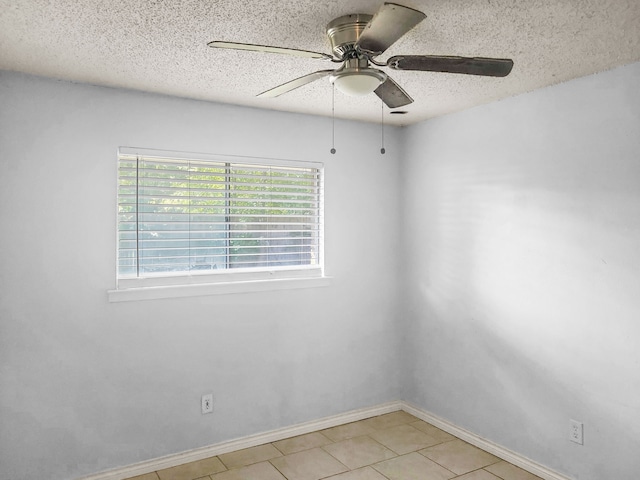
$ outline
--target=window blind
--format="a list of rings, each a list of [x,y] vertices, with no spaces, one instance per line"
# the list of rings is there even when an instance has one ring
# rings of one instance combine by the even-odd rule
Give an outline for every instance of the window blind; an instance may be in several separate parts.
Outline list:
[[[320,265],[321,219],[322,169],[316,167],[250,163],[120,154],[118,171],[118,279],[248,270],[301,269]]]

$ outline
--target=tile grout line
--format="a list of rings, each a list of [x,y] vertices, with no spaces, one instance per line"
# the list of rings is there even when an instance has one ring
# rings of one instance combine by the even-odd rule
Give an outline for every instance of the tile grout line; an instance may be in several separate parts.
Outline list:
[[[475,471],[482,470],[486,467],[498,463],[503,460],[498,457],[497,461],[483,466],[473,470],[459,474],[449,469],[435,460],[430,458],[418,450],[416,452],[431,461],[454,474],[457,476],[452,478],[455,478]],[[457,439],[454,439],[442,442],[436,445],[433,445],[434,447],[445,443],[452,442],[456,440],[460,440],[470,445],[471,444],[463,440],[455,438]],[[428,447],[420,450],[425,450],[432,447]],[[479,449],[486,453],[490,453],[483,450]],[[490,472],[487,473],[493,474]],[[477,448],[479,447],[474,447]]]
[[[335,441],[325,436],[330,442],[329,444],[308,448],[287,454],[281,450],[272,441],[264,445],[270,445],[278,451],[283,457],[319,448],[329,455],[344,467],[348,471],[326,477],[322,477],[319,480],[329,479],[350,472],[368,467],[373,469],[378,473],[388,479],[388,477],[374,467],[376,465],[386,461],[403,457],[412,453],[418,453],[426,459],[434,463],[454,475],[451,480],[475,471],[482,470],[487,466],[497,463],[503,460],[499,459],[495,462],[473,470],[461,474],[457,474],[443,465],[421,453],[420,451],[431,447],[440,445],[456,440],[452,439],[442,440],[435,444],[425,447],[420,448],[403,453],[399,453],[390,447],[383,444],[371,436],[371,434],[400,426],[412,426],[416,421],[410,419],[401,423],[383,428],[378,428],[372,427],[373,431],[365,434],[349,437]],[[390,451],[394,456],[390,458],[367,464],[353,469],[343,463],[329,451],[325,449],[325,447],[364,437],[367,438],[386,450]],[[228,467],[220,458],[219,460],[227,469],[226,471],[248,467],[262,462],[256,462],[232,468]],[[275,457],[267,460],[285,479],[290,480],[287,476],[272,463],[271,460],[282,457]],[[350,423],[357,423],[365,421],[365,419]],[[429,435],[414,427],[416,431]],[[290,437],[282,440],[292,439],[297,437]],[[194,480],[201,480],[202,477]],[[311,433],[321,433],[321,431]],[[209,480],[214,480],[211,476]]]
[[[369,407],[365,407],[326,417],[239,438],[160,457],[113,469],[81,477],[75,480],[124,480],[154,472],[232,452],[319,431],[322,431],[393,412],[402,411],[403,402],[397,400]]]
[[[285,477],[285,480],[289,480],[283,472],[275,465],[270,461],[273,459],[269,459],[268,462],[284,479]]]
[[[322,431],[312,432],[310,433],[319,433],[329,440],[330,443],[316,447],[305,448],[305,449],[287,454],[281,450],[273,442],[269,443],[284,456],[293,455],[293,454],[311,450],[315,448],[319,448],[330,456],[343,466],[348,471],[326,477],[322,477],[318,480],[329,479],[357,470],[369,467],[374,469],[377,473],[388,479],[388,477],[375,469],[374,465],[382,462],[400,457],[407,454],[417,452],[416,450],[402,454],[383,444],[370,435],[379,431],[383,431],[392,428],[406,425],[411,426],[411,423],[417,423],[412,419],[408,419],[398,424],[382,428],[372,427],[373,431],[365,434],[349,437],[335,441],[323,434]],[[393,457],[364,465],[355,468],[351,468],[343,463],[329,451],[324,447],[337,444],[362,437],[366,437],[382,448],[389,451],[395,455]],[[269,462],[285,479],[289,480],[284,473],[277,468],[269,458]],[[367,419],[356,421],[350,423],[359,423],[367,420]],[[446,441],[441,441],[435,445],[446,443]],[[414,429],[419,432],[421,430]]]
[[[505,480],[503,478],[496,475],[489,471],[485,470],[485,467],[482,467],[475,469],[456,476],[448,480],[455,480],[469,474],[483,470],[484,471],[490,474],[495,476],[501,480]],[[492,465],[494,464],[489,464]]]
[[[426,459],[432,462],[453,474],[452,480],[476,471],[483,470],[492,475],[498,478],[503,478],[486,470],[485,467],[504,461],[496,457],[497,461],[469,471],[459,474],[449,469],[445,466],[425,455],[420,451],[435,446],[442,445],[455,440],[455,438],[452,439],[442,440],[435,444],[426,447],[420,448],[404,453],[399,453],[388,446],[383,444],[370,435],[374,433],[405,425],[410,426],[417,422],[409,420],[396,425],[392,425],[385,428],[374,428],[372,432],[350,437],[335,441],[330,439],[331,443],[319,447],[346,468],[347,472],[326,477],[321,477],[324,479],[329,479],[343,474],[349,472],[369,467],[374,469],[378,473],[388,479],[388,477],[374,467],[375,465],[413,453],[418,453]],[[381,447],[392,452],[394,457],[367,464],[353,469],[344,464],[328,450],[324,447],[363,437],[366,437],[377,444]],[[307,451],[317,447],[311,447],[294,453],[299,453],[303,451]],[[280,450],[272,444],[277,450],[285,456],[288,456],[284,452]],[[417,431],[427,434],[412,426]],[[284,476],[288,479],[283,473],[278,470]]]
[[[407,401],[401,401],[403,410],[432,425],[452,435],[457,438],[485,451],[527,472],[544,480],[570,480],[569,478],[516,452],[510,450],[492,441],[456,425],[438,416],[427,411],[423,410]]]
[[[291,480],[271,461],[318,448],[327,454],[347,470],[344,472],[320,478],[329,479],[364,468],[370,468],[387,479],[390,479],[374,467],[375,465],[411,454],[416,453],[451,473],[453,480],[470,473],[482,470],[498,479],[506,480],[501,476],[486,469],[503,461],[535,476],[536,474],[527,468],[523,468],[522,463],[553,475],[551,471],[529,460],[427,412],[421,410],[405,402],[400,402],[400,408],[395,410],[393,404],[386,404],[380,408],[368,409],[379,413],[368,416],[362,416],[367,409],[341,416],[352,420],[326,427],[327,421],[315,421],[285,429],[280,429],[281,435],[274,434],[276,431],[249,437],[258,439],[261,437],[268,441],[241,448],[220,448],[220,453],[148,472],[153,474],[157,480],[161,480],[159,471],[212,458],[216,458],[225,470],[189,480],[213,480],[216,475],[262,463],[267,461],[284,479]],[[496,461],[470,471],[457,474],[420,451],[452,442],[458,440],[496,457]],[[325,448],[337,444],[364,437],[392,453],[393,457],[367,464],[353,469],[346,465]],[[439,442],[401,454],[371,436],[400,426],[409,426]],[[230,468],[220,457],[243,450],[260,447],[268,444],[280,455],[278,456]],[[328,443],[303,448],[286,454],[283,449],[277,447],[274,443],[319,433]],[[323,432],[361,422],[371,431],[334,440]],[[432,436],[427,431],[417,427],[420,421],[453,437],[440,441],[436,435]],[[412,417],[396,423],[383,421],[374,422],[376,418],[399,413],[406,413]],[[110,476],[99,475],[85,478],[85,480],[111,480],[132,479],[132,477]],[[549,480],[569,480],[562,476],[545,477]],[[229,445],[242,445],[243,442],[229,442]],[[320,427],[316,430],[309,430],[312,425]],[[512,461],[510,456],[514,456],[519,462]],[[291,436],[283,436],[288,432]]]
[[[385,445],[370,436],[373,433],[390,429],[395,427],[407,425],[410,426],[416,421],[408,421],[385,428],[375,428],[372,432],[342,439],[334,441],[325,436],[331,443],[317,447],[312,447],[287,454],[281,450],[272,442],[265,444],[273,447],[281,456],[237,466],[235,467],[229,467],[219,456],[215,456],[225,468],[224,471],[202,477],[198,477],[191,480],[213,480],[213,476],[234,470],[245,468],[264,462],[268,462],[281,475],[287,480],[290,480],[271,460],[319,448],[329,455],[345,468],[346,472],[325,477],[318,480],[329,479],[350,472],[368,467],[373,469],[379,474],[388,479],[388,477],[378,470],[374,466],[386,461],[403,457],[412,453],[417,453],[437,465],[453,474],[452,480],[476,471],[483,470],[488,466],[498,463],[504,460],[498,459],[497,461],[471,471],[457,474],[443,465],[419,452],[430,447],[444,444],[456,440],[454,439],[442,440],[435,444],[428,447],[420,448],[404,453],[400,453]],[[367,438],[383,448],[393,453],[393,457],[364,465],[353,469],[344,464],[336,457],[329,452],[324,447],[363,437]],[[486,472],[501,479],[503,478],[488,471]],[[292,439],[297,437],[294,436],[284,440]],[[313,433],[322,433],[318,431]],[[358,423],[358,421],[350,423]]]

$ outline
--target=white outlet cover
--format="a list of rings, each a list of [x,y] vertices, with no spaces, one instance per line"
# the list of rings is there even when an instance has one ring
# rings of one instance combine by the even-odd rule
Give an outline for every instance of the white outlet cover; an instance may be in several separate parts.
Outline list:
[[[583,423],[579,422],[575,420],[570,420],[570,429],[569,436],[570,440],[578,444],[583,445]]]
[[[202,414],[206,414],[214,412],[213,411],[213,394],[206,394],[202,396],[201,401],[201,408]]]

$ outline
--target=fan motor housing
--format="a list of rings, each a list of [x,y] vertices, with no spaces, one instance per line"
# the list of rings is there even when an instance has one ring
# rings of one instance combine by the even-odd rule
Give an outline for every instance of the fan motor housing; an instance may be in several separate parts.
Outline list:
[[[372,18],[372,15],[362,14],[351,14],[336,18],[327,25],[326,32],[331,44],[332,51],[337,58],[344,58],[347,53],[355,50],[355,44],[362,33]]]

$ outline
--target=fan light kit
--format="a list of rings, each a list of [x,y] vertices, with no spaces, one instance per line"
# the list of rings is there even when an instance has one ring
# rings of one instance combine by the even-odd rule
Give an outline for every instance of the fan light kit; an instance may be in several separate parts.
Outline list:
[[[387,67],[393,70],[439,72],[498,77],[508,76],[513,66],[513,60],[496,58],[419,55],[399,55],[390,57],[383,63],[375,59],[424,19],[426,15],[419,11],[393,3],[384,3],[375,15],[360,14],[344,15],[327,24],[326,33],[331,45],[333,55],[311,51],[288,48],[221,41],[208,42],[209,47],[284,54],[308,58],[314,58],[342,64],[338,69],[320,70],[295,79],[261,93],[258,97],[277,97],[326,76],[336,88],[347,95],[361,96],[374,92],[388,108],[398,108],[412,103],[413,99],[389,76],[381,70],[370,67]]]
[[[362,69],[355,69],[347,68],[330,75],[330,82],[343,93],[353,96],[360,96],[372,93],[387,79],[387,75],[380,70],[368,68]]]

